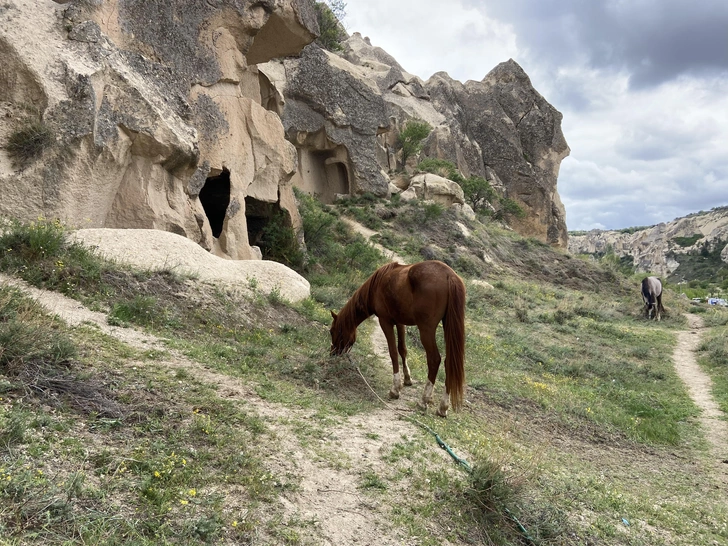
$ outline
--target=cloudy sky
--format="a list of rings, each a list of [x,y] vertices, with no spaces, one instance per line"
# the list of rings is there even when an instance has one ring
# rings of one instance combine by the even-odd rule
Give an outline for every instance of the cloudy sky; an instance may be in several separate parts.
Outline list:
[[[480,80],[499,63],[513,57],[528,73],[535,88],[565,116],[561,125],[572,154],[562,162],[557,188],[567,211],[569,230],[606,229],[651,225],[717,206],[728,205],[728,0],[447,0],[347,0],[345,24],[349,33],[359,32],[392,55],[408,71],[424,79],[441,70],[460,81]]]

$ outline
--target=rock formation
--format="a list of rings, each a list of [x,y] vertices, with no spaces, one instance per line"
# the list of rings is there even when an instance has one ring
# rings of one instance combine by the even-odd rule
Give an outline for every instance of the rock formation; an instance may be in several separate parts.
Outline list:
[[[649,272],[665,277],[676,271],[680,264],[681,256],[690,253],[699,253],[704,246],[710,250],[721,248],[721,259],[728,264],[728,207],[721,207],[708,212],[702,212],[647,228],[637,230],[633,232],[593,230],[583,234],[572,234],[569,238],[568,251],[574,254],[603,255],[611,249],[618,257],[631,257],[637,272]]]
[[[408,119],[426,121],[433,129],[424,146],[423,156],[450,160],[464,176],[478,175],[485,178],[506,197],[515,200],[526,212],[525,218],[510,218],[510,224],[520,233],[564,248],[567,243],[565,213],[556,188],[560,163],[570,152],[560,128],[561,116],[532,86],[528,77],[518,64],[511,60],[500,64],[480,82],[459,83],[441,71],[425,82],[407,72],[385,51],[372,45],[357,32],[344,42],[343,57],[323,51],[312,43],[299,58],[267,63],[259,68],[282,94],[280,110],[288,138],[297,146],[299,157],[298,185],[327,202],[333,200],[338,193],[361,193],[367,191],[384,197],[390,190],[388,177],[402,166],[395,153],[396,137]]]
[[[48,2],[9,0],[0,7],[0,54],[6,67],[0,70],[0,143],[25,126],[39,126],[50,139],[40,157],[14,158],[5,150],[0,152],[0,214],[28,220],[40,216],[57,217],[76,227],[154,228],[182,234],[222,257],[244,259],[257,257],[253,247],[268,217],[283,210],[293,225],[300,223],[292,194],[291,177],[296,171],[295,149],[285,138],[279,116],[265,108],[256,64],[281,56],[296,54],[315,37],[317,26],[311,4],[305,0],[218,0],[207,2],[187,2],[179,0],[114,0],[102,2],[72,2],[64,6]]]
[[[275,216],[295,228],[301,225],[292,191],[295,185],[329,203],[340,194],[372,193],[382,197],[406,187],[410,180],[394,175],[403,168],[394,143],[408,119],[424,120],[434,129],[424,144],[423,155],[453,161],[464,176],[485,176],[500,193],[523,206],[527,217],[510,221],[520,233],[560,246],[567,244],[563,209],[555,187],[560,161],[569,153],[560,128],[561,116],[533,89],[527,76],[514,61],[502,63],[480,82],[459,83],[440,72],[426,82],[406,72],[391,56],[356,33],[347,39],[342,55],[334,55],[312,44],[318,28],[311,0],[211,0],[204,2],[161,0],[56,1],[8,0],[0,6],[0,171],[0,214],[28,221],[40,216],[59,218],[74,227],[158,229],[185,236],[218,256],[235,259],[260,258],[259,243],[269,220]],[[428,182],[412,187],[412,193],[460,206],[462,199],[452,187]],[[13,148],[19,134],[30,147]]]

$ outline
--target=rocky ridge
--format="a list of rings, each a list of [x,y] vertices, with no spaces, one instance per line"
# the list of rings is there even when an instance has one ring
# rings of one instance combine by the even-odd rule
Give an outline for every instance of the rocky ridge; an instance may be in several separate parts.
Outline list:
[[[395,145],[399,132],[410,119],[424,120],[434,129],[424,144],[423,156],[451,160],[465,176],[478,175],[488,179],[501,196],[513,199],[526,210],[525,218],[511,218],[512,227],[524,235],[565,248],[567,239],[564,211],[556,187],[560,161],[570,153],[560,128],[561,115],[537,93],[521,68],[513,60],[500,64],[480,82],[459,83],[441,71],[425,82],[405,71],[392,57],[357,33],[346,39],[342,55],[331,54],[312,43],[319,29],[311,0],[221,0],[191,4],[180,0],[60,1],[7,0],[0,8],[0,54],[5,62],[0,74],[0,215],[28,221],[41,217],[57,218],[76,228],[158,229],[181,235],[225,259],[260,259],[267,224],[276,217],[296,229],[301,226],[293,192],[295,186],[329,203],[342,194],[372,193],[383,197],[407,188],[392,183],[403,167]],[[20,157],[9,149],[10,137],[30,128],[45,146]],[[442,200],[467,209],[456,189]],[[413,189],[419,199],[431,194]]]
[[[680,265],[681,255],[692,253],[698,253],[704,248],[711,251],[721,249],[720,254],[722,261],[728,263],[728,207],[720,207],[707,212],[698,213],[632,232],[620,231],[593,230],[583,234],[570,234],[568,248],[571,254],[581,254],[604,255],[610,248],[618,257],[632,257],[634,266],[638,272],[648,272],[667,277],[677,270]]]

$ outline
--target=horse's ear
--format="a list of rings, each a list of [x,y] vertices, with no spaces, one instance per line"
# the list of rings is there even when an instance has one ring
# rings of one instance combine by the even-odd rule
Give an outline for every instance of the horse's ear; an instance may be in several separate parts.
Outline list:
[[[332,310],[330,311],[333,319],[336,320],[338,315]]]

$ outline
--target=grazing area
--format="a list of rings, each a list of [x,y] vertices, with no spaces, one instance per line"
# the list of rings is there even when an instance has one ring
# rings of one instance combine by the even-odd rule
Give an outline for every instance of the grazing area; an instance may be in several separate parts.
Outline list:
[[[291,305],[276,291],[264,294],[249,284],[254,296],[167,271],[139,271],[101,258],[90,249],[67,241],[67,228],[56,221],[6,225],[0,240],[0,535],[5,544],[363,544],[714,545],[728,542],[728,445],[720,458],[701,420],[701,409],[676,371],[674,357],[680,334],[690,329],[685,313],[702,318],[696,355],[702,370],[713,380],[713,395],[724,415],[728,408],[726,310],[695,305],[668,288],[663,294],[664,313],[660,322],[644,319],[639,277],[625,277],[614,263],[581,260],[486,221],[469,220],[437,205],[362,197],[327,206],[299,194],[306,250],[279,249],[276,257],[309,279],[312,297]],[[393,375],[375,320],[364,320],[349,355],[330,356],[331,310],[338,310],[386,258],[344,222],[347,217],[376,232],[370,240],[413,263],[431,258],[445,262],[465,280],[465,388],[462,408],[443,417],[416,409],[427,378],[426,354],[415,328],[407,327],[408,361],[414,386],[403,386],[398,400],[387,400]],[[267,233],[281,236],[285,228],[271,223]],[[441,328],[437,331],[438,345],[445,347]]]

